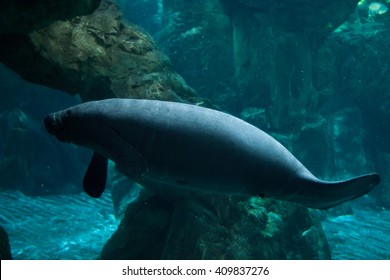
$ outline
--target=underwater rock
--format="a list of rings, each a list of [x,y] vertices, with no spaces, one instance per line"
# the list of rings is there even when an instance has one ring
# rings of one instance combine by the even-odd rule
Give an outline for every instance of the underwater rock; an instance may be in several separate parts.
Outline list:
[[[341,107],[334,108],[329,111],[322,110],[322,115],[313,115],[301,128],[299,132],[295,133],[288,141],[292,152],[297,155],[298,159],[306,165],[310,169],[312,173],[323,179],[328,179],[341,180],[358,174],[363,170],[375,170],[372,160],[367,153],[366,146],[366,133],[361,110],[357,107],[350,104],[341,104],[340,100],[336,99],[337,106]],[[324,107],[328,104],[324,103]]]
[[[86,163],[82,156],[85,155],[75,146],[68,146],[60,145],[47,136],[42,127],[33,120],[22,111],[17,109],[0,113],[0,129],[2,133],[0,136],[0,189],[6,189],[19,190],[27,195],[42,195],[72,193],[80,192],[82,189],[80,185],[83,175],[82,171]]]
[[[8,235],[4,228],[1,225],[0,227],[0,260],[12,260],[11,250],[10,247]]]
[[[7,44],[0,44],[0,61],[18,73],[28,81],[41,84],[65,91],[71,94],[80,94],[82,101],[101,99],[113,97],[130,98],[141,98],[171,100],[190,100],[196,94],[173,69],[168,59],[155,48],[152,38],[137,27],[126,23],[121,18],[121,13],[117,10],[116,5],[109,1],[103,1],[101,5],[92,15],[77,17],[67,21],[58,21],[44,28],[32,32],[27,35],[14,33],[1,35],[0,40],[7,40]]]
[[[318,116],[312,118],[303,125],[299,132],[295,134],[291,141],[292,152],[299,156],[300,161],[310,168],[311,172],[323,178],[333,178],[334,173],[338,171],[332,163],[334,161],[335,154],[333,153],[332,146],[333,139],[331,134],[329,135],[327,120],[323,116]],[[338,156],[342,156],[339,153]]]
[[[332,139],[329,143],[331,147],[333,158],[332,165],[334,172],[331,177],[340,179],[345,178],[357,173],[362,170],[370,169],[370,163],[367,158],[364,143],[365,134],[361,110],[356,107],[347,107],[332,114],[327,117],[329,131],[327,133]],[[337,169],[340,173],[341,169],[343,173],[339,174],[335,174]]]
[[[267,0],[238,0],[234,1],[228,0],[220,0],[224,2],[232,3],[236,2],[248,7],[253,10],[260,13],[266,13],[270,14],[277,24],[290,31],[295,32],[299,32],[303,31],[311,37],[315,37],[318,39],[331,33],[338,26],[344,22],[355,9],[359,0],[281,0],[277,1]]]
[[[5,0],[0,0],[0,33],[28,33],[47,26],[55,21],[62,20],[67,20],[79,16],[92,13],[99,5],[101,0],[53,0],[49,1],[43,0],[29,0],[27,4],[25,0],[13,0],[9,1]]]
[[[197,1],[187,1],[176,0],[172,1],[164,1],[164,7],[162,17],[163,23],[160,31],[154,35],[159,46],[170,58],[175,68],[193,88],[197,91],[200,96],[211,99],[214,104],[217,104],[223,109],[233,113],[239,113],[242,100],[236,93],[237,89],[234,77],[234,69],[231,30],[231,23],[229,18],[226,14],[223,6],[219,0]]]
[[[157,196],[153,196],[146,200],[141,199],[129,205],[126,211],[125,217],[121,222],[117,230],[104,246],[101,255],[101,259],[160,259],[165,245],[165,241],[172,213],[171,205]]]
[[[313,72],[312,54],[314,47],[323,42],[323,39],[348,18],[355,8],[358,0],[334,1],[234,1],[228,0],[196,1],[175,1],[164,2],[163,29],[156,36],[158,42],[171,59],[176,69],[184,78],[202,96],[209,98],[223,109],[238,116],[245,107],[265,108],[272,129],[298,131],[309,115],[314,114],[318,101],[318,93],[313,84],[312,78]]]
[[[329,134],[333,128],[336,133],[340,124],[344,134],[337,138],[333,145],[337,144],[340,149],[345,149],[350,160],[343,163],[338,159],[336,163],[346,165],[348,172],[354,172],[358,169],[376,169],[382,176],[382,184],[370,196],[376,198],[377,206],[389,208],[389,200],[384,198],[389,197],[390,189],[388,168],[382,156],[390,153],[390,101],[389,97],[390,79],[390,73],[388,63],[388,55],[390,51],[389,30],[389,24],[383,24],[381,20],[390,19],[390,13],[381,15],[382,19],[375,17],[368,20],[365,12],[363,16],[357,11],[342,27],[332,33],[325,44],[320,47],[314,54],[314,69],[313,82],[319,93],[320,104],[319,113],[335,125],[329,125]],[[332,136],[328,135],[329,141],[333,141]],[[338,150],[338,155],[342,155],[342,151]]]
[[[275,202],[267,199],[255,198],[248,198],[219,195],[210,196],[194,194],[173,200],[165,200],[160,197],[153,196],[129,205],[126,214],[117,231],[106,244],[101,255],[101,259],[330,259],[331,255],[327,241],[319,221],[311,215],[307,209],[291,203]]]
[[[312,249],[320,248],[324,248],[322,247],[327,246],[329,245],[323,243],[325,239],[321,238],[321,237],[323,233],[319,232],[318,228],[317,228],[313,226],[307,230],[303,232],[301,236],[303,241],[303,247],[306,252],[308,256],[308,259],[326,259],[328,255],[329,252],[319,251],[315,251]],[[315,246],[312,245],[315,244]]]

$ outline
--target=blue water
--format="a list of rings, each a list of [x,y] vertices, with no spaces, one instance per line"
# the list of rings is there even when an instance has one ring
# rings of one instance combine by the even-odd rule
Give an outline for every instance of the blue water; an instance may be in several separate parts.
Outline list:
[[[104,244],[117,228],[119,221],[115,219],[111,200],[108,194],[97,200],[90,198],[85,194],[71,195],[60,195],[35,198],[26,196],[19,192],[0,192],[0,224],[5,228],[9,235],[12,254],[14,259],[97,259]]]
[[[332,259],[350,259],[354,260],[365,259],[381,259],[390,260],[390,236],[389,232],[390,226],[390,211],[385,209],[377,210],[373,210],[363,209],[365,210],[354,209],[354,215],[345,215],[329,218],[322,223],[327,236],[332,252]]]
[[[72,195],[60,195],[34,198],[25,196],[19,192],[0,192],[0,222],[9,233],[13,259],[97,259],[103,246],[117,228],[119,221],[115,218],[111,201],[109,194],[105,194],[101,199],[93,199],[84,194]],[[328,218],[322,223],[331,247],[333,259],[390,259],[390,236],[388,232],[390,225],[390,210],[383,210],[354,209],[354,214]]]
[[[92,199],[85,194],[69,195],[55,195],[43,197],[29,197],[15,191],[0,191],[0,223],[8,232],[14,259],[97,259],[105,243],[115,231],[120,221],[115,218],[112,202],[109,194],[105,194],[101,199]],[[322,109],[337,112],[343,105],[339,101],[345,97],[348,102],[355,92],[350,93],[347,87],[353,84],[346,81],[357,81],[368,90],[367,94],[373,98],[368,104],[364,104],[366,99],[356,99],[359,107],[366,115],[364,121],[369,128],[361,127],[378,143],[378,147],[365,148],[364,153],[373,157],[386,152],[387,126],[385,126],[387,105],[380,97],[388,93],[382,86],[382,80],[386,81],[388,66],[388,26],[379,18],[366,19],[365,15],[363,20],[352,20],[350,24],[334,33],[338,40],[343,39],[346,44],[339,44],[350,54],[345,56],[345,64],[340,62],[341,69],[329,69],[329,73],[340,74],[342,81],[328,79],[331,84],[326,84],[327,78],[317,81],[317,90],[322,91],[324,101],[328,90],[333,88],[340,95],[334,105],[330,98],[329,108]],[[337,216],[326,216],[322,222],[332,251],[332,259],[390,259],[390,211],[385,209],[359,208],[357,203],[353,210],[353,214]],[[28,84],[17,75],[0,64],[1,93],[3,98],[0,103],[0,111],[20,108],[40,124],[47,113],[61,109],[81,100],[42,86]],[[120,1],[125,17],[154,34],[161,28],[163,1],[153,1]],[[199,69],[189,67],[177,58],[177,62],[187,66],[179,73],[193,86],[190,82]],[[210,80],[206,75],[201,83],[194,78],[193,84],[200,83],[204,88]],[[318,66],[315,71],[327,73]],[[337,59],[344,61],[344,55],[340,55]],[[369,141],[363,145],[369,146],[373,144]],[[379,160],[378,166],[385,164]],[[175,56],[170,57],[175,63]],[[222,86],[226,82],[221,80]],[[199,87],[200,94],[203,88]],[[324,68],[330,67],[324,64]]]

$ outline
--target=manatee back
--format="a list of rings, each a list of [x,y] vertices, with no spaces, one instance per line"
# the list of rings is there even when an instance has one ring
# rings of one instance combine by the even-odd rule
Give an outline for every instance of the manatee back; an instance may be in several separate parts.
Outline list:
[[[159,177],[182,176],[176,180],[190,184],[192,180],[198,186],[203,183],[207,189],[211,186],[223,189],[227,192],[242,192],[256,195],[265,192],[273,192],[277,188],[282,188],[289,177],[294,177],[297,172],[311,174],[304,166],[284,147],[269,135],[257,128],[233,116],[217,111],[197,106],[171,102],[144,100],[123,100],[119,102],[115,100],[111,106],[117,110],[108,117],[116,119],[112,123],[120,133],[130,143],[144,156],[154,176]]]

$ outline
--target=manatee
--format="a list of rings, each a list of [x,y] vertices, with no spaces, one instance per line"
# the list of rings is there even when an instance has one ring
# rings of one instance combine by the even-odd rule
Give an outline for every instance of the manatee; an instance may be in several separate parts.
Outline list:
[[[119,170],[130,178],[147,186],[146,182],[157,182],[167,186],[213,192],[265,197],[300,203],[309,208],[326,209],[369,193],[380,181],[379,175],[374,173],[365,175],[348,180],[331,182],[318,179],[279,142],[261,130],[231,115],[215,110],[188,104],[164,101],[132,99],[106,99],[106,100],[87,102],[49,115],[43,120],[47,131],[59,140],[90,148],[95,152],[84,179],[84,189],[91,197],[100,197],[105,187],[107,159],[114,161]]]

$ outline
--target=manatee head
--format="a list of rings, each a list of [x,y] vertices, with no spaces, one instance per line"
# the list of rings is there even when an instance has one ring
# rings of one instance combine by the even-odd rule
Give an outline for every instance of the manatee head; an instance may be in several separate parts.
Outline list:
[[[48,132],[62,142],[67,142],[95,149],[101,149],[99,142],[102,142],[104,138],[104,132],[105,128],[104,121],[101,110],[93,104],[85,103],[83,104],[77,105],[64,110],[53,113],[45,117],[44,122],[45,127]]]
[[[48,132],[52,135],[56,136],[60,141],[65,142],[70,142],[69,137],[67,131],[71,125],[68,124],[72,123],[69,121],[71,113],[70,109],[65,111],[60,111],[55,113],[49,114],[49,115],[45,117],[44,122],[45,127]]]

